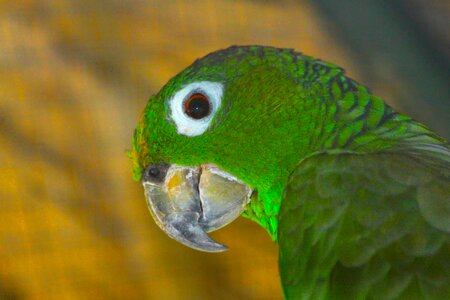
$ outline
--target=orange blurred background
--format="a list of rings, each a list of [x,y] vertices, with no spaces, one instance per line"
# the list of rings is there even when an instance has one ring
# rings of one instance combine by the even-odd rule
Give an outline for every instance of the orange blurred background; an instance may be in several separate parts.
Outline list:
[[[373,91],[395,107],[404,109],[423,122],[432,121],[434,114],[421,108],[416,110],[408,101],[408,80],[400,78],[381,62],[377,67],[364,65],[354,55],[355,49],[331,29],[336,25],[311,1],[163,1],[121,1],[27,0],[29,1],[0,1],[0,299],[282,299],[277,270],[277,249],[263,229],[243,218],[212,235],[215,239],[229,246],[230,251],[220,254],[200,253],[183,246],[168,238],[154,223],[147,209],[140,184],[132,181],[130,166],[126,153],[129,148],[134,127],[147,99],[171,77],[198,58],[214,50],[237,44],[257,44],[291,48],[335,63],[345,68],[351,76],[369,85]],[[448,136],[448,123],[435,123],[433,128]],[[430,1],[439,9],[448,9],[444,1]],[[447,109],[438,105],[435,110]]]

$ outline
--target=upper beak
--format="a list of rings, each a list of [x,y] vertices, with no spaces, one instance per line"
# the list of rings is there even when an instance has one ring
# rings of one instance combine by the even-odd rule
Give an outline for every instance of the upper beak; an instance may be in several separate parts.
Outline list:
[[[158,226],[172,238],[194,249],[209,252],[218,252],[225,251],[227,247],[211,239],[206,232],[211,232],[228,224],[240,215],[249,201],[252,190],[233,176],[220,170],[214,166],[206,165],[199,167],[185,167],[161,164],[148,166],[143,174],[142,181],[148,206]]]

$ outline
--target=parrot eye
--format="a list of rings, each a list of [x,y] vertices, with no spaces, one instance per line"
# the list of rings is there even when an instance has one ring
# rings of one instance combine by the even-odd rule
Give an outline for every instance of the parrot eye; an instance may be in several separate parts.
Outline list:
[[[185,113],[189,116],[194,119],[201,119],[209,115],[210,111],[210,103],[208,98],[202,94],[198,93],[195,93],[189,97],[185,103]]]
[[[203,81],[199,82],[190,83],[174,94],[174,96],[168,100],[171,112],[169,117],[174,121],[178,133],[187,136],[195,136],[203,134],[208,128],[212,120],[215,113],[217,112],[221,105],[223,90],[223,84],[216,82]]]

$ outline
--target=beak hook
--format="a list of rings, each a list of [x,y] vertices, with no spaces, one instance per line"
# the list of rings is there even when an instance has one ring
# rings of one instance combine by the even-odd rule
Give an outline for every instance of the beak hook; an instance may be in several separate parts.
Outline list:
[[[200,214],[195,212],[185,212],[183,213],[173,213],[167,216],[166,221],[167,226],[165,232],[172,238],[182,243],[187,246],[197,250],[208,252],[223,252],[229,248],[211,239],[199,224]]]
[[[206,165],[201,167],[186,167],[171,165],[162,164],[148,166],[144,174],[142,181],[148,206],[150,211],[158,226],[172,238],[189,247],[206,252],[221,252],[227,250],[228,248],[210,238],[206,232],[210,232],[222,227],[231,222],[241,214],[249,200],[251,192],[250,188],[227,173],[220,171],[215,166]]]

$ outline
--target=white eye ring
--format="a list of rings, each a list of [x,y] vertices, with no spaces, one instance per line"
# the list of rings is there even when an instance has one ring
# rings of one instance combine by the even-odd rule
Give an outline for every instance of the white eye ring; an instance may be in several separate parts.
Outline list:
[[[169,104],[171,112],[170,115],[171,119],[175,122],[178,133],[187,136],[197,136],[203,134],[209,126],[214,115],[220,107],[223,93],[223,84],[217,82],[203,81],[195,82],[187,85],[177,92],[173,97],[169,99]],[[196,93],[200,93],[206,96],[210,102],[210,113],[203,118],[199,119],[192,118],[185,113],[185,102],[189,97]]]

